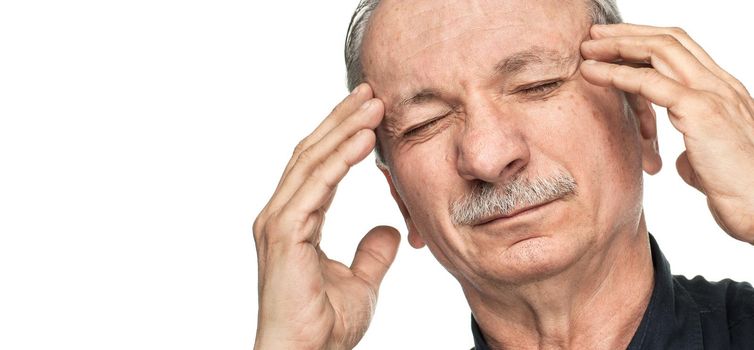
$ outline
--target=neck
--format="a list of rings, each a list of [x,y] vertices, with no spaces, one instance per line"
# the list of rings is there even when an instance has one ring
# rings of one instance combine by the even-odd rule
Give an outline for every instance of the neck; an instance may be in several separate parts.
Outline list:
[[[653,266],[645,222],[642,214],[639,226],[635,231],[617,235],[613,242],[609,242],[598,252],[582,260],[556,276],[532,283],[500,289],[492,292],[475,290],[464,285],[464,291],[486,341],[492,349],[611,349],[627,347],[640,323],[650,299],[654,281]]]

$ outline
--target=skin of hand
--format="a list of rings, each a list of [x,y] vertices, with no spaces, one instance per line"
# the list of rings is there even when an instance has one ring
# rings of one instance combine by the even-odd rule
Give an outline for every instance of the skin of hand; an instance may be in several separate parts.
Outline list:
[[[375,146],[374,130],[382,120],[384,107],[368,85],[361,85],[339,104],[314,132],[298,144],[271,199],[256,219],[253,229],[258,257],[259,310],[255,349],[351,349],[358,343],[365,333],[373,315],[380,283],[396,255],[400,238],[398,231],[391,227],[376,227],[369,231],[360,242],[350,267],[328,258],[319,246],[323,221],[338,184],[352,166],[365,158]]]
[[[709,209],[722,229],[736,239],[754,244],[754,101],[744,86],[736,79],[717,65],[707,53],[680,28],[661,28],[628,24],[596,25],[591,28],[591,39],[581,45],[582,56],[586,59],[581,66],[581,74],[591,83],[602,86],[611,87],[642,96],[652,103],[667,108],[671,124],[683,134],[686,150],[678,158],[676,164],[678,172],[684,181],[706,195]]]
[[[374,129],[382,119],[384,108],[367,85],[362,85],[333,110],[317,129],[297,146],[274,194],[253,225],[259,263],[259,318],[255,349],[295,348],[300,349],[349,349],[354,347],[365,333],[374,310],[379,285],[397,252],[399,235],[393,227],[375,227],[362,240],[350,267],[329,259],[319,248],[324,215],[332,200],[338,183],[352,166],[367,156],[375,142]],[[583,42],[581,49],[585,61],[581,67],[581,74],[592,84],[614,87],[643,97],[655,104],[667,108],[671,122],[684,136],[686,150],[677,160],[678,172],[685,181],[705,194],[711,211],[719,225],[734,238],[754,244],[754,178],[754,131],[754,101],[741,83],[720,68],[686,33],[679,29],[620,24],[607,26],[597,25],[591,29],[592,40]]]

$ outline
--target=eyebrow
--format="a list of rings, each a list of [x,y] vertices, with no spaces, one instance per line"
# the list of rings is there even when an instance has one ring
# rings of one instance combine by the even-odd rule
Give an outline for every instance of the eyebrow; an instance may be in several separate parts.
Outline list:
[[[494,69],[496,73],[502,76],[512,75],[525,70],[531,66],[537,64],[549,63],[562,64],[570,61],[572,57],[569,55],[565,56],[560,52],[539,47],[533,47],[529,49],[515,53],[503,59],[496,64]]]
[[[422,89],[422,90],[410,97],[403,100],[396,105],[399,107],[405,107],[405,106],[421,104],[429,101],[435,99],[439,98],[439,93],[431,89]]]

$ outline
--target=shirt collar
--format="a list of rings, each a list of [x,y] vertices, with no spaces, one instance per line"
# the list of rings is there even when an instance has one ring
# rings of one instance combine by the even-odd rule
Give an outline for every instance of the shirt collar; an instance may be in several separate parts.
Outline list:
[[[650,301],[640,324],[627,350],[654,349],[703,349],[701,323],[698,307],[687,291],[675,282],[671,273],[670,266],[651,233],[649,237],[654,270],[655,282]],[[477,323],[472,314],[472,331],[476,350],[490,350]]]

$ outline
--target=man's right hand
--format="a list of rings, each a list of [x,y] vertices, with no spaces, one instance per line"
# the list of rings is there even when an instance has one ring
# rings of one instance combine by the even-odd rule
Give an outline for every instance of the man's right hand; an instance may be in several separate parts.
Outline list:
[[[375,130],[384,116],[384,107],[380,100],[373,98],[373,92],[368,85],[362,84],[333,110],[314,132],[298,144],[271,199],[256,219],[253,228],[258,257],[259,310],[255,349],[351,349],[360,341],[367,329],[374,311],[379,286],[397,252],[400,236],[396,229],[389,227],[376,227],[369,231],[360,242],[350,267],[328,258],[319,247],[324,216],[334,196],[338,184],[352,166],[364,159],[375,146]]]

